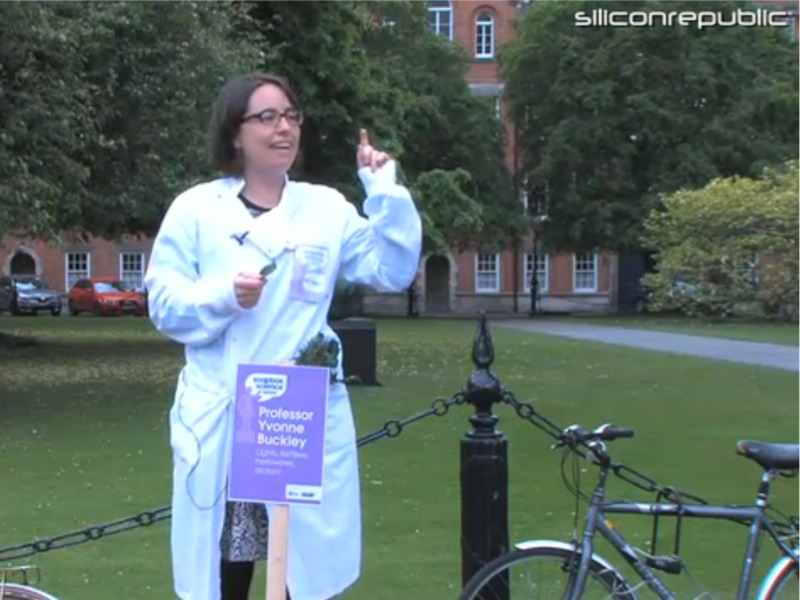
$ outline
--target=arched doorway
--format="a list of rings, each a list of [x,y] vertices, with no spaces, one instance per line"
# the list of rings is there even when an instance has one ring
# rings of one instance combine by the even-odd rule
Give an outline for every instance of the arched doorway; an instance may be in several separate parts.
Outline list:
[[[12,275],[25,275],[36,276],[36,262],[33,256],[26,252],[18,250],[11,259],[9,267],[10,273]]]
[[[446,256],[438,255],[432,255],[427,259],[425,267],[425,308],[427,313],[444,312],[449,312],[450,308],[450,262]]]

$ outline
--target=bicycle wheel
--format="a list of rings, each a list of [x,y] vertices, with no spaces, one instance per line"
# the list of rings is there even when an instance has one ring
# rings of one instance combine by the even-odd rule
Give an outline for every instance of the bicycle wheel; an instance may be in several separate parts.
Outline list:
[[[0,583],[0,600],[59,600],[53,596],[46,593],[27,586],[8,583]]]
[[[458,600],[517,600],[524,599],[556,600],[564,598],[572,583],[572,576],[577,569],[579,557],[568,543],[544,541],[540,543],[529,543],[522,549],[516,549],[505,554],[484,565],[466,584]],[[637,596],[622,576],[609,564],[595,555],[589,567],[589,575],[581,599],[586,600],[636,600]]]
[[[795,600],[800,596],[798,582],[798,563],[788,558],[785,558],[778,561],[766,577],[756,600]]]

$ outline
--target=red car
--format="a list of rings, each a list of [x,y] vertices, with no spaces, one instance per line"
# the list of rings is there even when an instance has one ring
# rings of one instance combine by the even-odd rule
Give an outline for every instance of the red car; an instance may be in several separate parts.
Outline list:
[[[69,292],[68,309],[71,315],[75,316],[83,312],[91,312],[96,315],[122,315],[131,314],[142,317],[145,313],[145,299],[140,292],[127,289],[123,282],[110,278],[88,278],[78,280]]]

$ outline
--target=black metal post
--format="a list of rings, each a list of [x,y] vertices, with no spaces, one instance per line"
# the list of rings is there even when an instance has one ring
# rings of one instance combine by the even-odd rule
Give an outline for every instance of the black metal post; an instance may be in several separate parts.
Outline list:
[[[502,402],[502,387],[498,379],[490,370],[494,357],[494,349],[485,314],[482,311],[472,351],[472,359],[476,369],[469,379],[465,390],[467,402],[475,406],[475,413],[470,416],[471,429],[461,441],[461,493],[462,527],[461,536],[462,558],[462,586],[487,562],[507,551],[509,546],[508,519],[508,463],[507,440],[495,427],[499,419],[492,411],[493,404]],[[507,600],[509,593],[508,575],[505,571],[496,577],[491,590],[486,590],[486,600]]]
[[[519,238],[516,232],[513,236],[512,244],[513,248],[513,311],[515,314],[519,312],[518,301],[519,279]]]
[[[530,291],[530,316],[535,316],[537,312],[538,282],[537,263],[538,258],[536,246],[534,245],[532,256]]]
[[[407,317],[416,317],[419,315],[418,308],[418,295],[416,286],[416,282],[412,282],[412,284],[408,287],[406,291],[407,297]]]

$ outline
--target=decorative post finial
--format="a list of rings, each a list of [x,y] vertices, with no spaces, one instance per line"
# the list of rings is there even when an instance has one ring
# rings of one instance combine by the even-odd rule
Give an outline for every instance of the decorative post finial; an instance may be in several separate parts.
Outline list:
[[[494,350],[492,338],[488,328],[486,315],[484,311],[481,311],[477,332],[473,345],[472,357],[473,363],[477,369],[484,370],[489,370],[494,360]]]
[[[467,396],[467,402],[475,407],[475,414],[469,417],[474,429],[471,435],[492,437],[500,434],[494,428],[498,418],[492,411],[493,404],[502,403],[502,387],[497,377],[491,372],[490,368],[494,359],[494,348],[485,313],[481,311],[477,332],[473,345],[472,357],[476,368],[468,380],[466,388]]]

